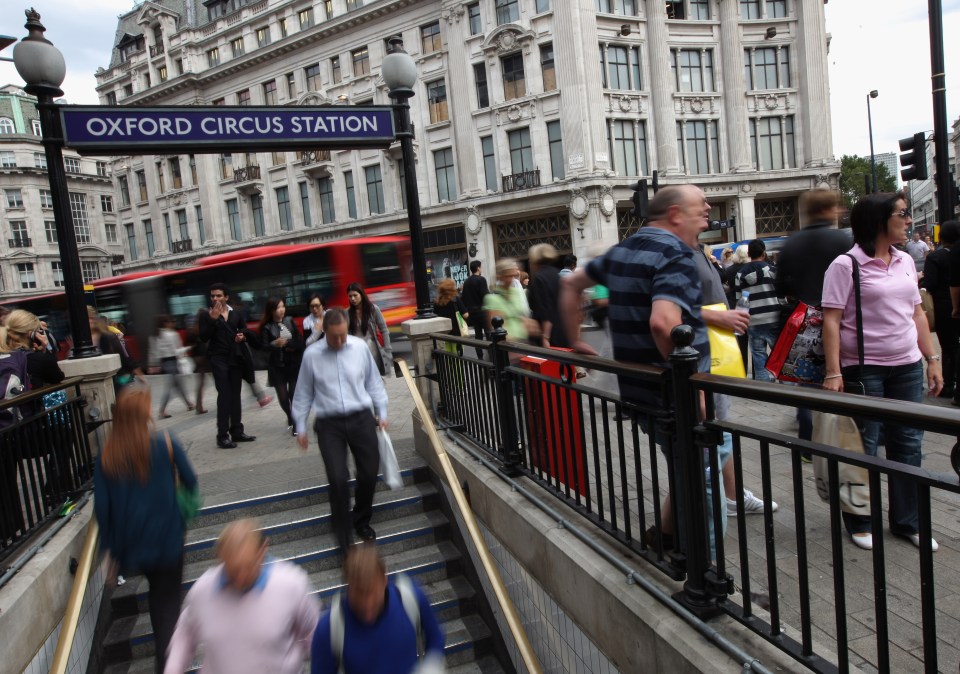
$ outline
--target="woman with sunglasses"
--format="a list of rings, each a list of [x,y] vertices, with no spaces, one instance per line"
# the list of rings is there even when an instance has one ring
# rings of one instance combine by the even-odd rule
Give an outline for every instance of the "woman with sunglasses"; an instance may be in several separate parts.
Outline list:
[[[822,297],[823,319],[823,343],[826,361],[825,389],[914,402],[922,402],[924,377],[924,359],[927,363],[926,377],[930,396],[936,396],[943,387],[940,355],[936,353],[921,305],[916,268],[911,257],[895,246],[906,243],[912,222],[904,194],[900,192],[871,194],[859,200],[849,214],[855,243],[849,253],[836,258],[826,272]],[[889,479],[889,521],[891,532],[920,546],[916,484],[912,481],[891,475]],[[920,467],[923,431],[892,422],[883,422],[887,459]],[[873,549],[870,517],[843,512],[844,522],[856,545],[864,549]],[[865,421],[862,426],[862,438],[865,454],[877,455],[880,421]],[[854,264],[858,266],[862,322],[863,364],[861,368],[856,311]],[[937,541],[931,540],[932,551],[938,548]]]
[[[307,346],[317,341],[323,336],[322,326],[322,320],[326,310],[323,298],[318,294],[314,294],[309,297],[308,304],[309,313],[303,320],[302,325],[303,329],[304,345]]]

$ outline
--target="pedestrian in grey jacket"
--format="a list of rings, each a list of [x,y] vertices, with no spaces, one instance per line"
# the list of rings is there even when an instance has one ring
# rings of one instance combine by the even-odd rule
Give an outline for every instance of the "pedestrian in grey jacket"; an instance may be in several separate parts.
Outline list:
[[[349,334],[363,339],[368,345],[381,375],[385,375],[393,366],[392,350],[388,328],[382,313],[378,307],[370,301],[363,288],[359,283],[353,282],[347,288],[347,295],[350,305],[348,310],[349,322]]]

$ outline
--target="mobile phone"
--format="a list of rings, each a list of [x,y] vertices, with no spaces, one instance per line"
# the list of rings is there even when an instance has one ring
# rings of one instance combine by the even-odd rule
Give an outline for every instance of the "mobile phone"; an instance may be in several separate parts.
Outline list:
[[[34,331],[31,335],[31,340],[34,345],[38,347],[43,347],[43,342],[40,338],[37,331]]]

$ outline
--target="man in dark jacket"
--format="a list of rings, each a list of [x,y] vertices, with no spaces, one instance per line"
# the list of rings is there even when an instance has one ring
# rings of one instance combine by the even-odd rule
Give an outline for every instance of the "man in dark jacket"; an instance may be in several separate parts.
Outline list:
[[[943,361],[944,387],[938,397],[955,397],[956,365],[955,357],[958,346],[958,331],[957,320],[952,317],[951,282],[951,267],[955,254],[953,250],[960,235],[960,221],[946,221],[941,225],[939,235],[940,248],[929,253],[925,259],[923,279],[920,284],[932,295],[934,305],[935,329],[940,344]]]
[[[486,314],[483,309],[484,299],[489,292],[487,281],[481,274],[481,261],[473,260],[470,264],[471,275],[463,282],[461,299],[468,313],[468,324],[474,328],[476,339],[480,340],[484,339],[484,332],[486,324]],[[478,357],[482,357],[482,352],[478,349]]]
[[[530,248],[529,261],[532,278],[528,293],[528,299],[532,316],[540,324],[541,332],[541,346],[567,348],[571,346],[566,333],[565,321],[560,311],[560,270],[558,266],[560,259],[559,253],[551,244],[541,243]]]
[[[217,283],[210,287],[211,309],[207,312],[200,314],[199,327],[199,338],[208,343],[207,354],[217,391],[217,445],[222,448],[235,448],[237,442],[251,442],[256,437],[245,434],[241,418],[241,388],[243,372],[247,365],[244,358],[244,343],[256,336],[247,329],[245,318],[228,304],[229,292],[225,284]]]

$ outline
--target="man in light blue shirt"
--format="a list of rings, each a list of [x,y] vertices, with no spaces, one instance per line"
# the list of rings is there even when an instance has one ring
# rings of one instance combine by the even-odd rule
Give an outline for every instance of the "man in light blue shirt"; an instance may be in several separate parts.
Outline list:
[[[361,339],[348,334],[348,316],[342,308],[331,308],[323,317],[324,338],[308,347],[304,353],[292,407],[292,412],[301,449],[305,451],[308,444],[306,429],[309,413],[313,411],[315,418],[314,427],[329,482],[332,521],[341,549],[344,553],[351,542],[353,531],[362,540],[374,540],[377,536],[370,525],[373,498],[379,466],[377,427],[387,428],[387,394],[377,366],[367,344]],[[352,518],[348,511],[350,499],[348,481],[347,447],[354,456],[357,480]]]

